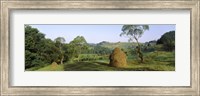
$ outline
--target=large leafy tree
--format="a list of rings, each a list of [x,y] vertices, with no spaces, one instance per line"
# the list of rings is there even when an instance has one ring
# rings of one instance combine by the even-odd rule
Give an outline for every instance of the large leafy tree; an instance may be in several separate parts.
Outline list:
[[[59,48],[60,54],[59,58],[60,56],[60,64],[63,64],[64,56],[64,51],[62,47],[63,47],[63,42],[64,44],[65,40],[63,37],[58,37],[54,40],[56,44]]]
[[[138,50],[136,50],[138,54],[138,58],[139,57],[141,62],[143,62],[144,61],[142,52],[141,51],[141,46],[139,42],[139,39],[143,34],[146,30],[149,30],[149,26],[147,25],[123,25],[122,30],[122,34],[121,32],[120,36],[124,36],[129,38],[129,40],[127,41],[132,42],[135,40],[136,41],[138,46],[135,48]]]
[[[168,31],[170,32],[166,32],[166,33],[162,35],[160,39],[158,39],[157,44],[163,44],[164,50],[168,51],[172,51],[175,50],[175,31]]]
[[[28,25],[25,25],[25,69],[32,68],[35,70],[38,68],[42,67],[48,64],[50,64],[55,61],[58,60],[59,55],[59,47],[56,46],[55,42],[54,42],[50,39],[46,39],[44,34],[40,32],[37,28],[34,28]]]
[[[78,57],[80,53],[81,55],[82,51],[87,50],[88,49],[88,45],[87,42],[83,36],[76,36],[78,37],[74,38],[74,40],[69,43],[69,48],[70,48],[72,49],[68,49],[72,52],[71,55],[72,53],[72,57]]]
[[[50,61],[48,62],[49,64],[58,60],[60,55],[60,52],[59,47],[56,46],[55,42],[54,42],[50,39],[45,39],[45,44],[43,46],[43,50],[42,51],[43,55],[47,61]]]
[[[41,66],[47,62],[43,56],[43,53],[40,51],[43,50],[43,46],[45,43],[44,44],[45,36],[45,35],[39,32],[39,30],[28,25],[25,25],[25,68],[28,68],[36,66]]]

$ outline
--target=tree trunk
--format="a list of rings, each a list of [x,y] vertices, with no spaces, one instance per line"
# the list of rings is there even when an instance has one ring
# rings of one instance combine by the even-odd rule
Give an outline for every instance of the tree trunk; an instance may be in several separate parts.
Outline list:
[[[63,64],[64,56],[62,56],[60,62],[61,66]]]
[[[141,63],[143,63],[144,59],[143,60],[143,55],[141,51],[141,47],[139,43],[137,38],[135,37],[134,37],[138,45],[138,49],[137,50],[138,56],[140,59]]]
[[[141,47],[138,47],[138,53],[140,60],[141,58],[141,63],[143,63],[143,55],[141,51]]]
[[[60,60],[60,64],[63,64],[63,61],[64,57],[62,55],[61,43],[60,42],[59,48],[61,56]]]

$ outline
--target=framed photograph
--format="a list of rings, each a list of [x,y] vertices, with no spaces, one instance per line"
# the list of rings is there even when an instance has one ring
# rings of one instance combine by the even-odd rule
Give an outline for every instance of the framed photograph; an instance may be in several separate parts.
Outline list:
[[[176,0],[172,1],[162,0],[141,0],[143,1],[127,0],[122,1],[116,0],[109,0],[105,1],[99,0],[49,0],[45,1],[31,0],[17,0],[9,1],[1,0],[1,63],[0,68],[1,80],[0,85],[1,90],[0,92],[2,96],[13,95],[103,95],[183,95],[200,96],[200,71],[199,30],[199,4],[199,0]]]
[[[71,25],[59,24],[25,24],[25,70],[28,71],[175,71],[175,24],[155,24],[149,25],[123,24],[80,24],[82,25],[75,24]]]

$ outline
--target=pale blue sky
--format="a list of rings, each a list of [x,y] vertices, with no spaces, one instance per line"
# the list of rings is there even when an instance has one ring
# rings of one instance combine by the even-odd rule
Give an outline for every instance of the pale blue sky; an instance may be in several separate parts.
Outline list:
[[[84,37],[88,43],[98,43],[102,41],[115,42],[119,42],[117,41],[124,42],[128,42],[128,38],[122,37],[119,36],[122,31],[121,30],[121,29],[123,25],[93,25],[95,24],[89,25],[76,25],[78,24],[72,25],[65,25],[41,24],[35,24],[33,25],[29,25],[31,26],[38,29],[41,33],[44,33],[46,38],[49,38],[53,40],[58,37],[64,37],[66,41],[66,43],[68,43],[73,40],[76,36],[84,36]],[[158,39],[165,33],[172,30],[175,30],[175,25],[173,24],[163,24],[165,25],[158,24],[160,25],[149,25],[149,30],[144,32],[144,33],[140,39],[139,38],[139,42],[146,42],[152,40],[156,40]]]

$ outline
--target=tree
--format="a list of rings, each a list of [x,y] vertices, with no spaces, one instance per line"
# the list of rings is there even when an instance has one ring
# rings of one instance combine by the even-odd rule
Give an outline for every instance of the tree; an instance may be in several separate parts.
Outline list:
[[[171,31],[167,32],[161,36],[161,38],[157,40],[157,44],[163,44],[164,50],[168,51],[172,51],[175,50],[175,31]]]
[[[42,51],[43,53],[43,55],[48,62],[49,60],[48,64],[52,64],[50,63],[57,61],[59,58],[60,53],[60,49],[56,46],[55,42],[50,39],[45,39],[44,41],[45,43]]]
[[[78,57],[80,53],[81,55],[82,51],[87,50],[88,49],[88,45],[87,42],[83,36],[76,36],[78,37],[74,38],[74,40],[69,43],[70,45],[69,44],[70,48],[73,48],[71,49],[72,53],[73,58],[74,56]]]
[[[144,60],[143,57],[143,55],[141,51],[141,46],[138,40],[146,30],[149,30],[149,26],[147,25],[123,25],[122,30],[122,34],[121,32],[120,36],[124,36],[129,38],[128,42],[129,41],[130,42],[135,40],[136,41],[138,46],[136,48],[137,54],[138,52],[138,56],[140,59],[142,64]]]
[[[93,53],[101,55],[105,55],[113,53],[112,52],[112,50],[108,48],[100,46],[101,45],[96,45],[95,47],[94,45]]]
[[[64,56],[64,52],[62,46],[65,41],[66,40],[62,37],[58,37],[54,40],[55,42],[58,46],[60,51],[60,57],[59,55],[60,59],[60,64],[63,64]]]
[[[42,42],[45,40],[45,35],[39,32],[40,31],[36,28],[32,28],[31,26],[27,25],[25,25],[25,69],[32,67],[38,66],[42,66],[47,62],[49,62],[44,58],[43,54],[45,54],[40,50],[43,50],[43,45],[46,43]]]
[[[55,39],[55,42],[50,39],[46,39],[45,36],[45,34],[41,33],[37,28],[33,28],[33,27],[29,25],[25,25],[25,69],[31,68],[31,70],[37,70],[39,68],[46,66],[47,64],[51,64],[53,62],[57,61],[63,56],[64,52],[63,50],[62,52],[63,43],[66,41],[62,39],[64,38],[59,38]]]

